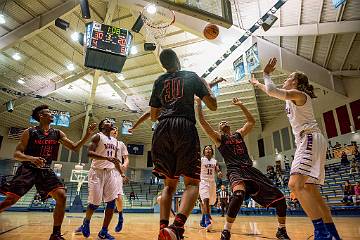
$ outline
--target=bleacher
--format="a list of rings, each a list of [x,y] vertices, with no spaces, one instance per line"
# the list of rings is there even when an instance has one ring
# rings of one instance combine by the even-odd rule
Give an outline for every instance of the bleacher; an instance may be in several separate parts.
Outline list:
[[[342,166],[339,162],[326,165],[326,174],[325,185],[321,187],[321,194],[329,205],[333,207],[337,206],[341,207],[345,206],[341,201],[343,197],[343,186],[345,181],[349,180],[351,184],[355,185],[356,181],[360,180],[359,175],[350,175],[350,166]],[[152,209],[156,203],[156,198],[158,194],[163,188],[163,184],[152,184],[141,181],[131,181],[130,183],[124,186],[124,193],[125,195],[123,199],[124,209]],[[23,211],[30,210],[44,210],[49,209],[50,204],[47,203],[36,206],[31,205],[37,190],[34,187],[12,207],[12,210],[19,210]],[[76,195],[77,187],[77,183],[71,182],[67,182],[65,183],[67,190],[67,204],[66,202],[67,209],[69,209]],[[87,206],[88,188],[87,183],[84,183],[81,188],[80,197],[83,203],[84,210]],[[284,186],[279,187],[286,197],[288,197],[290,193],[286,181]],[[134,192],[136,196],[135,200],[130,201],[129,197],[131,192]],[[180,181],[177,192],[181,193],[184,186]],[[289,173],[285,173],[284,178],[289,179]],[[103,209],[104,205],[102,205],[99,210]],[[228,181],[224,181],[225,184]]]

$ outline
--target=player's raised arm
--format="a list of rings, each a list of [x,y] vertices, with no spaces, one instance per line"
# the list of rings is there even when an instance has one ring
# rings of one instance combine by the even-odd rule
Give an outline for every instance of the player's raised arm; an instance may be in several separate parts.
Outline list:
[[[232,104],[239,106],[245,115],[247,120],[243,127],[237,130],[242,136],[243,137],[247,135],[253,128],[255,125],[255,120],[254,118],[248,109],[243,105],[242,101],[238,98],[233,98]]]
[[[150,118],[150,110],[147,110],[136,122],[133,126],[133,127],[128,130],[131,134],[134,130],[135,129],[145,121]],[[157,113],[156,115],[158,115]]]
[[[64,132],[60,131],[60,143],[61,143],[67,148],[73,151],[78,151],[88,140],[91,136],[95,130],[97,125],[96,123],[91,123],[93,124],[90,124],[85,135],[82,139],[75,143],[69,139],[67,137]]]
[[[201,126],[205,132],[209,137],[215,144],[217,146],[219,146],[220,145],[221,137],[219,133],[213,129],[210,125],[206,120],[203,114],[201,103],[201,100],[198,98],[195,99],[196,103],[196,110],[198,114],[198,119]]]
[[[197,96],[201,98],[201,99],[205,104],[211,111],[216,111],[217,109],[217,102],[216,98],[212,92],[211,89],[210,85],[202,78],[200,78],[201,80],[200,84],[202,84],[202,86],[199,86],[198,89],[199,93],[197,93]],[[205,94],[203,93],[204,91],[205,93]],[[202,95],[204,96],[201,96]]]
[[[263,71],[264,79],[264,84],[258,83],[260,82],[253,78],[250,82],[255,86],[259,88],[263,91],[269,96],[277,98],[281,100],[292,100],[300,104],[301,105],[305,103],[306,101],[306,95],[302,92],[296,89],[286,89],[285,83],[283,88],[277,88],[277,87],[271,79],[270,75],[275,69],[276,64],[277,62],[276,58],[271,58],[265,67]],[[291,79],[287,79],[286,81],[293,80]]]

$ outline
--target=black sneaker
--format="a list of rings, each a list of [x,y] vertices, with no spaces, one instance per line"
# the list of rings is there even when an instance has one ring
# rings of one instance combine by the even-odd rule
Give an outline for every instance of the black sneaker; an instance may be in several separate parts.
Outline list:
[[[278,230],[276,234],[277,239],[284,240],[290,240],[289,236],[287,234],[286,228],[284,227],[282,228],[278,228]]]
[[[64,240],[66,239],[62,237],[64,236],[59,233],[54,233],[52,234],[51,235],[49,239],[50,240]]]
[[[221,236],[220,240],[230,240],[231,235],[230,231],[226,230],[224,230],[221,232]]]

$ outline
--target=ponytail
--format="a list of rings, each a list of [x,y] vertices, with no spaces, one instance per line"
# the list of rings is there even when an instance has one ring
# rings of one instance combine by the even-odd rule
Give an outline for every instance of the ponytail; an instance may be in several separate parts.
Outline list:
[[[300,72],[295,72],[294,78],[298,80],[297,87],[298,90],[304,92],[312,98],[316,98],[316,96],[314,93],[314,87],[310,84],[309,83],[308,78],[304,73]]]

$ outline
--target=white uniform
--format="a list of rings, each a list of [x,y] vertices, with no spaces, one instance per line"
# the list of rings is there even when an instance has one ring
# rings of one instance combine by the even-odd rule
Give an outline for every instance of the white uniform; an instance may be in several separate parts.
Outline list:
[[[209,199],[209,203],[210,205],[214,205],[216,201],[216,185],[215,181],[216,165],[217,161],[213,158],[209,159],[205,157],[201,157],[201,170],[199,190],[200,194],[200,198],[203,200],[207,198]]]
[[[89,171],[88,184],[89,194],[88,198],[88,202],[95,205],[99,205],[103,202],[110,202],[118,197],[119,189],[119,177],[120,173],[115,169],[115,165],[109,161],[103,160],[92,159],[91,167]],[[107,136],[100,132],[98,134],[100,138],[95,152],[105,157],[115,157],[116,147],[117,143],[117,139]]]
[[[306,183],[313,183],[323,185],[325,178],[325,164],[327,144],[326,140],[319,128],[314,116],[311,97],[305,93],[307,100],[305,104],[301,106],[297,106],[291,100],[286,100],[286,110],[295,138],[295,142],[297,147],[292,164],[290,174],[298,174],[310,176]]]
[[[121,162],[122,156],[127,156],[128,154],[128,153],[127,149],[125,145],[122,141],[118,141],[117,144],[117,157]],[[118,179],[119,188],[118,195],[124,195],[123,188],[123,179],[121,175],[122,174],[119,174]]]

